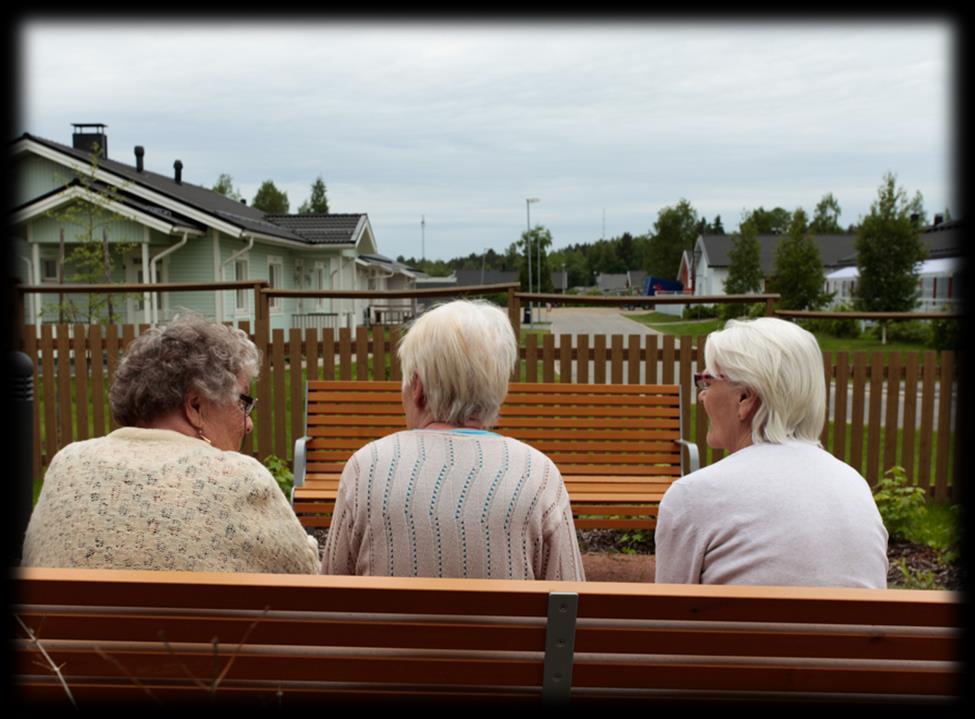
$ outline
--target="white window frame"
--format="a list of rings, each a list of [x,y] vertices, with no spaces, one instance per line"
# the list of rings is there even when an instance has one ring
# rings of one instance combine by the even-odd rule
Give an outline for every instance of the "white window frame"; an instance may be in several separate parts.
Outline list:
[[[284,265],[282,257],[278,256],[268,256],[267,261],[267,277],[271,289],[284,289]],[[283,311],[283,305],[282,298],[272,297],[269,302],[269,310],[279,314]],[[275,273],[277,276],[277,282],[275,282]]]
[[[327,270],[324,263],[320,261],[316,261],[313,265],[313,270],[312,274],[313,280],[313,286],[315,290],[320,291],[326,289]],[[320,310],[325,307],[326,301],[322,296],[317,299],[317,306]]]
[[[137,256],[129,256],[126,262],[126,281],[135,284],[144,284],[142,258]],[[163,319],[168,317],[169,307],[169,297],[167,292],[149,292],[155,299],[154,315]],[[127,303],[130,316],[141,317],[145,312],[145,304],[144,293],[139,293],[137,297],[132,297]],[[163,258],[156,263],[155,268],[156,279],[154,284],[168,283],[168,258]]]
[[[248,314],[250,309],[249,304],[249,298],[253,292],[246,289],[237,289],[235,292],[235,313],[239,316]],[[234,278],[237,282],[249,280],[249,261],[245,256],[234,260]]]

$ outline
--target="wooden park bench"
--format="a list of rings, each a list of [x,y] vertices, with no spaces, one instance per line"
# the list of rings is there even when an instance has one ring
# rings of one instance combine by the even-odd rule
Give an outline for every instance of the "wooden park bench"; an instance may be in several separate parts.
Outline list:
[[[524,441],[550,456],[563,475],[578,529],[601,528],[654,528],[660,498],[674,480],[698,467],[698,447],[681,439],[681,411],[679,385],[605,385],[534,383],[511,383],[494,431]],[[406,428],[399,381],[310,381],[306,391],[305,436],[295,441],[293,506],[301,522],[308,527],[327,527],[330,521],[342,468],[355,451],[371,441]],[[683,462],[685,446],[689,459]]]
[[[13,571],[12,685],[21,703],[75,704],[82,709],[106,702],[172,705],[185,702],[236,703],[249,707],[287,707],[314,702],[320,709],[345,701],[593,702],[622,701],[713,702],[735,700],[781,703],[805,701],[884,704],[888,710],[908,704],[920,704],[919,712],[953,702],[960,693],[960,596],[946,591],[845,589],[286,575],[23,568]]]

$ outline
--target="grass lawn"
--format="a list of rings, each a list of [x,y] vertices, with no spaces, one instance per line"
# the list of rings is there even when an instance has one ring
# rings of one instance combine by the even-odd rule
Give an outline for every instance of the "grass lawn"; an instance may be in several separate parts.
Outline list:
[[[892,352],[922,352],[928,349],[925,345],[900,342],[889,342],[883,345],[878,338],[867,335],[857,338],[841,338],[822,333],[814,333],[823,352],[883,352],[886,359]],[[681,318],[657,312],[629,316],[629,318],[642,323],[664,334],[679,336],[690,336],[696,339],[711,332],[719,330],[724,326],[724,321],[717,318],[686,321]]]

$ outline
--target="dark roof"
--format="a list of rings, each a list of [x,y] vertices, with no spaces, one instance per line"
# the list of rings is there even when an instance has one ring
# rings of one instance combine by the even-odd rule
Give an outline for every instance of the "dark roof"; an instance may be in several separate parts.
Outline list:
[[[264,212],[227,197],[210,189],[186,182],[177,183],[174,178],[147,170],[137,171],[135,167],[107,158],[100,158],[98,168],[112,173],[127,181],[152,190],[199,210],[213,215],[224,221],[241,229],[300,242],[308,241],[284,227],[266,221]],[[20,139],[28,139],[64,154],[87,163],[90,159],[90,153],[24,132]]]
[[[961,257],[964,253],[962,220],[956,220],[929,226],[922,230],[921,239],[928,252],[927,259],[936,259],[950,257]],[[852,266],[856,264],[856,254],[854,250],[839,261],[837,266]]]
[[[482,280],[482,271],[479,269],[461,269],[455,270],[454,274],[457,280],[456,285],[461,286],[488,284],[517,283],[519,280],[519,273],[515,270],[510,271],[489,269],[486,268],[483,273],[483,283]]]
[[[201,231],[205,231],[206,227],[201,223],[132,195],[119,188],[98,181],[90,182],[91,191],[102,194],[110,191],[112,199],[122,205],[156,217],[160,220],[172,224],[175,228]],[[61,193],[73,187],[82,187],[83,183],[78,178],[74,178],[63,186],[55,188],[48,192],[33,198],[29,201],[12,209],[13,213]]]
[[[841,234],[843,235],[813,235],[813,239],[819,249],[824,268],[832,269],[845,264],[844,259],[854,253],[855,235]],[[715,235],[705,234],[700,238],[705,247],[710,267],[730,267],[730,252],[732,245],[732,235]],[[767,276],[772,274],[776,249],[783,235],[757,235],[760,248],[760,260],[763,273]]]
[[[309,243],[319,245],[350,244],[354,243],[354,233],[362,217],[362,214],[269,214],[264,217],[269,221],[288,230]]]
[[[945,257],[956,257],[964,255],[963,228],[961,220],[954,220],[927,227],[922,233],[921,237],[928,251],[930,259]]]

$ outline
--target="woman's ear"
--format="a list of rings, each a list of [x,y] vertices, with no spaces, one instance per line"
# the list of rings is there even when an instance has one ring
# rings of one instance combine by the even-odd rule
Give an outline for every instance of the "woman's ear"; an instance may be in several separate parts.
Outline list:
[[[413,403],[417,408],[422,410],[426,408],[426,398],[422,382],[417,374],[414,374],[410,387],[411,397]]]
[[[738,416],[740,421],[750,422],[753,416],[759,407],[761,403],[760,399],[754,391],[746,388],[739,394],[738,409]]]
[[[190,389],[184,397],[183,406],[183,411],[186,418],[190,425],[198,432],[202,431],[204,422],[203,397],[196,389]]]

